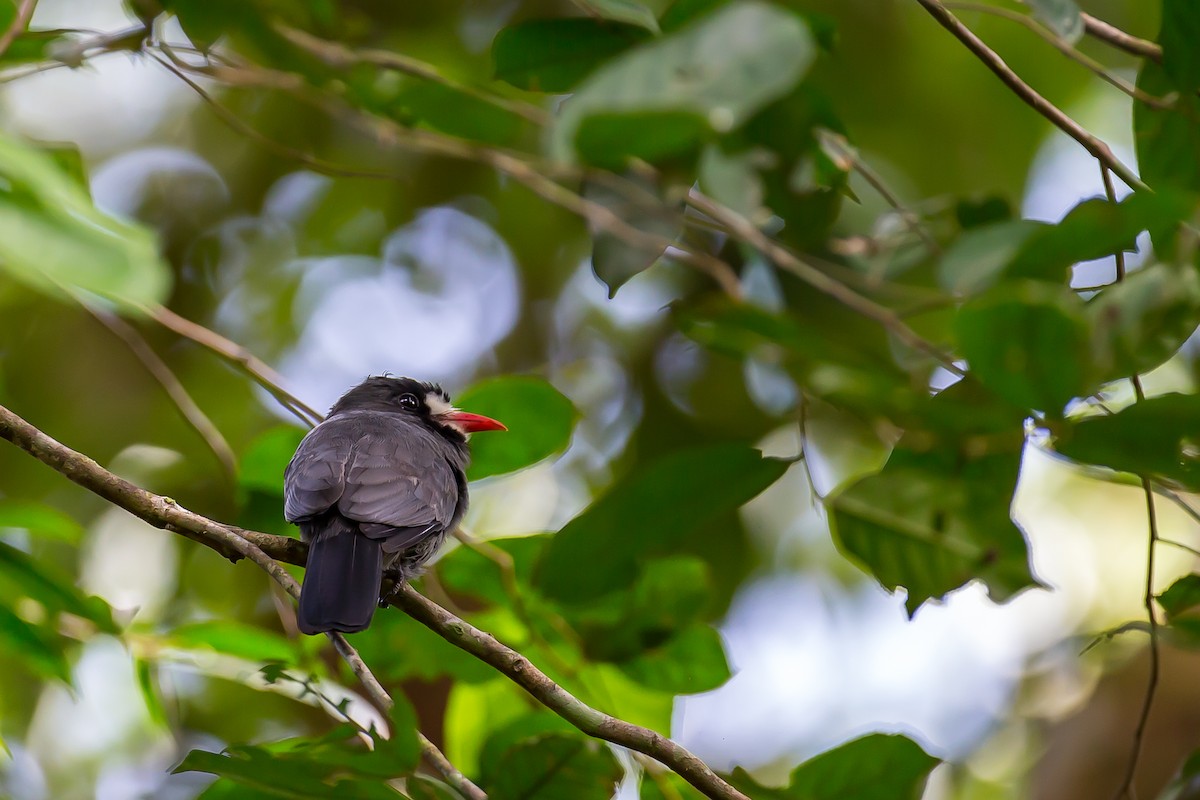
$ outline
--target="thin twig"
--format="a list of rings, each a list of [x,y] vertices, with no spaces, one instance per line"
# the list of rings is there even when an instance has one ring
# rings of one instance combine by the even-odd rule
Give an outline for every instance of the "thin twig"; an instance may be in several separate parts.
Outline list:
[[[1089,132],[1022,80],[1004,61],[996,52],[992,50],[944,6],[940,0],[916,0],[935,20],[955,36],[1007,86],[1023,101],[1086,149],[1090,154],[1120,177],[1131,188],[1144,191],[1149,189],[1132,170],[1118,159],[1107,144]]]
[[[654,731],[616,718],[592,708],[568,692],[535,667],[527,658],[435,604],[405,584],[395,595],[395,605],[451,643],[489,664],[523,688],[545,706],[588,735],[623,746],[652,757],[665,764],[708,797],[718,800],[750,800],[746,796],[715,773],[701,760],[678,744]]]
[[[320,174],[336,177],[364,178],[390,180],[401,180],[403,176],[393,173],[365,168],[357,168],[328,161],[270,138],[242,120],[222,105],[198,83],[190,78],[177,64],[162,58],[155,53],[146,54],[189,86],[205,104],[209,106],[225,124],[282,157],[296,162]],[[159,49],[165,53],[170,52],[170,48],[162,44]]]
[[[319,38],[299,29],[277,22],[273,27],[286,39],[330,66],[337,68],[346,68],[365,64],[392,70],[451,89],[523,118],[539,126],[547,124],[551,117],[544,109],[529,103],[510,99],[458,81],[443,74],[433,65],[407,55],[387,50],[371,49],[356,51],[340,43]]]
[[[314,426],[324,420],[324,416],[301,401],[283,388],[284,379],[263,361],[252,354],[244,347],[198,324],[185,319],[164,306],[156,306],[145,310],[154,321],[206,348],[234,364],[248,374],[308,427]]]
[[[218,428],[197,404],[171,369],[132,325],[117,316],[95,309],[85,303],[84,307],[91,313],[93,317],[124,342],[152,376],[157,380],[182,416],[200,436],[223,467],[230,479],[235,479],[237,471],[237,457]]]
[[[1149,535],[1148,557],[1145,583],[1144,602],[1148,623],[1150,663],[1145,695],[1133,737],[1130,757],[1124,778],[1113,798],[1136,800],[1134,781],[1152,706],[1159,680],[1160,662],[1157,621],[1153,588],[1155,560],[1155,546],[1158,541],[1158,531],[1153,489],[1149,478],[1143,476],[1141,480],[1147,508]]]
[[[1172,546],[1190,553],[1196,556],[1200,556],[1200,549],[1179,541],[1162,537],[1160,536],[1157,541],[1162,544]]]
[[[1133,55],[1146,58],[1156,62],[1162,62],[1162,48],[1158,44],[1132,35],[1106,22],[1086,13],[1081,14],[1087,34],[1110,45]]]
[[[422,752],[433,767],[445,778],[448,783],[469,800],[487,800],[486,793],[473,783],[447,759],[437,746],[418,730],[418,738]]]
[[[965,374],[946,353],[914,331],[893,311],[860,294],[801,259],[785,247],[769,237],[743,216],[722,206],[698,191],[693,190],[687,198],[690,205],[725,225],[740,238],[762,252],[765,257],[819,291],[826,294],[860,314],[875,321],[907,345],[932,357],[947,370],[960,377]]]
[[[36,8],[37,0],[21,0],[17,6],[15,15],[11,23],[0,35],[0,57],[2,57],[17,38],[26,31]]]
[[[834,151],[838,157],[837,161],[845,162],[863,177],[867,182],[901,218],[909,229],[924,242],[932,254],[940,255],[942,249],[916,212],[906,206],[890,188],[884,180],[840,135],[827,131],[821,131],[818,135],[823,146]]]
[[[1023,14],[1011,9],[972,2],[959,2],[955,0],[943,0],[943,5],[949,9],[990,14],[1023,25],[1060,51],[1064,55],[1080,64],[1111,85],[1137,100],[1153,108],[1161,110],[1171,108],[1173,104],[1172,100],[1151,95],[1139,89],[1135,85],[1106,69],[1103,64],[1083,53],[1028,14]]]
[[[1134,734],[1126,774],[1114,797],[1136,799],[1133,782],[1139,761],[1146,727],[1159,680],[1159,651],[1158,628],[1153,587],[1154,582],[1156,546],[1159,538],[1154,497],[1154,487],[1148,475],[1139,475],[1147,506],[1148,527],[1147,564],[1144,594],[1144,604],[1147,615],[1149,640],[1150,668],[1145,697]],[[1102,163],[1101,172],[1107,198],[1111,204],[1116,202],[1115,188],[1108,169]],[[1114,252],[1116,277],[1115,283],[1123,282],[1126,275],[1124,252],[1119,248]],[[1139,376],[1136,372],[1129,377],[1135,393],[1135,403],[1144,401],[1145,393]]]

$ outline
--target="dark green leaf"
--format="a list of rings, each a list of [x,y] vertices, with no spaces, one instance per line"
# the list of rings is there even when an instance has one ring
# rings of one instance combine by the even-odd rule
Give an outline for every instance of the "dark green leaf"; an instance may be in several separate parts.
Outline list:
[[[1009,514],[1020,461],[1019,452],[978,456],[950,451],[919,453],[905,449],[903,440],[881,472],[858,481],[834,497],[831,525],[838,546],[860,563],[887,589],[907,588],[906,606],[911,614],[927,599],[937,598],[975,578],[983,579],[994,599],[1001,600],[1034,582],[1029,570],[1026,542]]]
[[[757,784],[740,768],[734,772],[734,783],[754,797],[763,800],[920,800],[928,775],[940,763],[905,736],[874,734],[853,741],[808,760],[793,771],[787,789],[766,789]]]
[[[1029,5],[1036,17],[1060,37],[1071,44],[1077,43],[1084,33],[1084,25],[1079,8],[1074,0],[1029,0]]]
[[[585,118],[580,124],[574,142],[576,153],[587,163],[619,172],[630,159],[638,159],[651,163],[657,163],[694,154],[705,140],[712,137],[712,130],[706,118],[690,110],[668,110],[664,111],[640,111],[616,113],[595,113]],[[639,135],[631,137],[632,131],[637,131]]]
[[[496,604],[507,604],[509,599],[499,567],[495,562],[473,548],[463,546],[456,548],[437,562],[438,576],[445,588],[457,593],[481,599]],[[508,554],[512,560],[514,572],[519,585],[525,585],[529,583],[535,561],[550,539],[549,534],[523,537],[506,537],[490,541],[488,545]]]
[[[424,80],[413,80],[405,85],[392,99],[389,105],[389,113],[407,124],[421,123],[438,131],[462,138],[492,144],[507,145],[518,135],[522,122],[516,114],[459,89]]]
[[[261,434],[252,441],[241,456],[239,466],[239,483],[245,488],[261,491],[273,495],[282,496],[284,471],[306,433],[303,429],[288,425],[279,425]]]
[[[1193,93],[1200,88],[1200,54],[1195,46],[1200,39],[1200,8],[1191,0],[1162,0],[1162,25],[1159,41],[1163,48],[1162,67],[1173,83],[1180,91]]]
[[[172,645],[183,649],[210,648],[218,652],[254,661],[272,661],[290,663],[296,660],[295,646],[280,634],[230,620],[215,620],[184,625],[176,628],[171,632],[169,640]]]
[[[228,779],[222,778],[211,784],[196,800],[274,800],[280,797],[279,794],[253,789]]]
[[[503,29],[493,42],[492,53],[496,78],[523,89],[552,93],[569,91],[588,74],[615,55],[649,38],[645,28],[608,22],[591,18],[529,20]]]
[[[170,723],[156,683],[154,664],[144,659],[135,657],[134,662],[137,681],[144,703],[151,719],[160,727],[168,728]]]
[[[1195,607],[1200,604],[1200,574],[1193,573],[1182,577],[1177,580],[1166,590],[1157,596],[1158,601],[1166,613],[1168,617],[1175,617]]]
[[[569,400],[543,379],[530,377],[503,377],[477,383],[455,400],[464,410],[492,417],[508,426],[508,432],[490,432],[473,436],[471,444],[472,462],[467,474],[470,480],[511,472],[530,466],[566,448],[578,413]]]
[[[488,783],[493,782],[499,777],[508,752],[518,745],[530,739],[548,734],[557,733],[568,735],[575,735],[575,729],[561,717],[546,711],[540,711],[522,715],[494,729],[488,736],[479,754],[481,781]]]
[[[639,26],[653,33],[659,33],[659,25],[653,12],[644,5],[636,0],[577,0],[578,4],[588,12],[607,20]]]
[[[1140,191],[1115,204],[1101,197],[1085,200],[1074,207],[1058,225],[1042,226],[1028,238],[1005,270],[1006,278],[1031,278],[1053,282],[1064,282],[1073,263],[1106,257],[1118,250],[1134,250],[1136,235],[1148,229],[1152,236],[1171,229],[1190,213],[1194,203],[1185,197],[1173,192],[1148,193]]]
[[[535,573],[535,585],[551,598],[572,602],[587,601],[632,582],[639,559],[655,552],[669,551],[718,514],[735,510],[779,478],[788,467],[785,461],[763,458],[758,451],[737,444],[717,444],[676,452],[626,477],[602,498],[558,532],[547,547]],[[588,570],[580,572],[578,564],[588,564]]]
[[[666,642],[618,665],[627,676],[646,687],[679,694],[693,694],[713,690],[725,683],[731,675],[721,637],[715,629],[705,624],[693,624],[671,636]]]
[[[1165,361],[1175,353],[1200,324],[1200,276],[1194,268],[1156,264],[1133,273],[1120,283],[1107,287],[1088,303],[1086,311],[1092,323],[1093,359],[1103,379],[1113,379],[1147,371]]]
[[[1072,398],[1089,395],[1095,390],[1090,359],[1089,330],[1082,301],[1066,288],[1044,283],[1020,282],[999,287],[965,305],[955,318],[955,329],[963,356],[968,360],[971,373],[987,388],[1000,397],[1021,408],[1041,411],[1056,417]]]
[[[495,780],[486,785],[485,789],[492,800],[609,800],[622,774],[621,769],[609,749],[600,742],[578,734],[550,733],[524,740],[506,751],[498,761]]]
[[[41,537],[73,543],[78,542],[83,532],[82,526],[72,517],[53,507],[32,501],[27,501],[9,498],[0,501],[0,528],[11,528],[27,530],[31,533]]]
[[[1060,453],[1077,461],[1104,466],[1118,471],[1155,477],[1195,490],[1200,488],[1200,396],[1170,393],[1133,404],[1114,415],[1088,418],[1065,429],[1055,446]]]
[[[666,248],[650,250],[632,246],[619,236],[599,230],[593,237],[592,267],[595,275],[608,287],[610,299],[629,280],[653,265],[664,253]],[[606,208],[638,230],[673,241],[681,232],[681,223],[666,215],[660,216],[634,209],[626,195],[604,184],[588,183],[584,189],[584,197]],[[657,188],[647,180],[630,176],[631,186],[657,196]],[[671,210],[681,214],[682,208]]]
[[[1200,192],[1200,98],[1192,91],[1180,90],[1165,73],[1162,66],[1146,58],[1139,73],[1137,87],[1148,94],[1160,97],[1172,92],[1177,94],[1173,109],[1156,109],[1144,103],[1133,103],[1133,121],[1136,154],[1141,178],[1158,191],[1171,187],[1193,192]]]
[[[713,132],[722,133],[735,128],[770,101],[787,93],[807,70],[815,56],[816,46],[803,20],[786,10],[759,2],[748,2],[722,8],[672,35],[639,46],[609,61],[581,84],[573,97],[566,103],[552,131],[551,154],[559,160],[573,160],[578,133],[585,119],[594,115],[640,114],[648,111],[692,113],[702,117]],[[634,143],[645,131],[638,125],[627,127],[627,143]],[[618,161],[627,150],[619,147],[604,154],[604,163]]]

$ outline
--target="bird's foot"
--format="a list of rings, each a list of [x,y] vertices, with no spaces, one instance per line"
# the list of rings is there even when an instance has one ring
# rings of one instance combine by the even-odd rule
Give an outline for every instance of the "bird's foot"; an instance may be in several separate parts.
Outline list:
[[[397,567],[393,567],[385,570],[383,576],[383,586],[387,587],[380,599],[378,605],[381,609],[389,606],[392,600],[396,597],[403,582],[403,572]]]

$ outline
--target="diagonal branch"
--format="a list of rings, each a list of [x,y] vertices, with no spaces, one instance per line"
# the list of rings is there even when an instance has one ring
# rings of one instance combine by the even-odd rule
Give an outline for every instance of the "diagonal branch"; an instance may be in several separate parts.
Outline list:
[[[1144,191],[1149,189],[1132,170],[1117,158],[1107,144],[1086,130],[1019,77],[996,52],[992,50],[956,17],[938,0],[915,0],[940,24],[955,36],[1007,86],[1023,101],[1069,136],[1074,139],[1104,166],[1114,173],[1133,189]]]
[[[1086,13],[1081,14],[1087,34],[1116,48],[1136,56],[1144,57],[1156,62],[1161,62],[1162,56],[1162,48],[1158,44],[1132,35],[1106,22]]]
[[[249,557],[294,597],[300,592],[297,582],[278,562],[304,564],[308,547],[298,539],[235,528],[185,509],[173,500],[149,492],[109,472],[88,457],[62,445],[8,409],[0,405],[0,439],[6,439],[76,483],[156,527],[184,535],[232,559]],[[712,800],[750,800],[693,754],[655,731],[614,718],[583,703],[535,667],[528,659],[404,585],[397,595],[397,604],[409,615],[460,648],[498,670],[585,734],[633,749],[665,764]],[[358,677],[373,700],[386,708],[392,701],[341,633],[330,633],[330,640]]]
[[[190,395],[179,379],[165,362],[131,324],[113,314],[92,308],[85,303],[84,307],[102,324],[123,341],[133,354],[159,383],[184,418],[203,439],[225,470],[231,480],[235,480],[237,472],[237,459],[221,432]]]

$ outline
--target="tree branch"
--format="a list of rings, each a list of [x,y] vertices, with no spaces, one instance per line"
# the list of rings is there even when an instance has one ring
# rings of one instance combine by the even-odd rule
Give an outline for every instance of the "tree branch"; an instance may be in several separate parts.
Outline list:
[[[91,313],[93,317],[124,342],[132,353],[158,382],[184,418],[206,443],[224,469],[231,480],[235,480],[237,473],[237,460],[231,448],[217,427],[192,398],[177,376],[132,325],[113,314],[95,309],[81,301],[82,305]]]
[[[746,796],[722,779],[700,759],[673,741],[652,730],[623,721],[592,708],[568,692],[535,667],[527,658],[442,608],[404,584],[395,594],[393,602],[407,614],[451,643],[492,666],[528,692],[537,700],[586,734],[626,747],[654,758],[669,767],[708,797],[718,800],[750,800]]]
[[[1107,144],[1086,130],[1026,83],[991,49],[959,20],[938,0],[916,0],[940,24],[955,36],[1007,86],[1023,101],[1082,146],[1103,165],[1120,177],[1131,188],[1144,191],[1149,189],[1132,170],[1118,159]]]
[[[1087,34],[1112,46],[1136,56],[1147,58],[1158,63],[1162,61],[1162,48],[1158,44],[1134,36],[1106,22],[1086,13],[1081,14]]]
[[[37,0],[22,0],[17,4],[16,14],[9,26],[0,35],[0,58],[4,55],[15,40],[26,31],[37,4]]]
[[[243,556],[253,560],[295,598],[299,593],[299,584],[277,561],[303,565],[308,547],[298,539],[233,528],[183,508],[173,500],[149,492],[109,472],[89,458],[56,441],[8,409],[0,405],[0,438],[6,439],[76,483],[156,527],[184,535],[234,560]],[[750,800],[689,751],[653,730],[622,721],[586,705],[542,673],[528,659],[424,597],[405,584],[394,596],[399,607],[448,641],[497,669],[584,733],[629,748],[659,760],[713,800]],[[386,708],[392,704],[389,696],[342,634],[334,632],[328,636],[364,686],[372,700]]]

